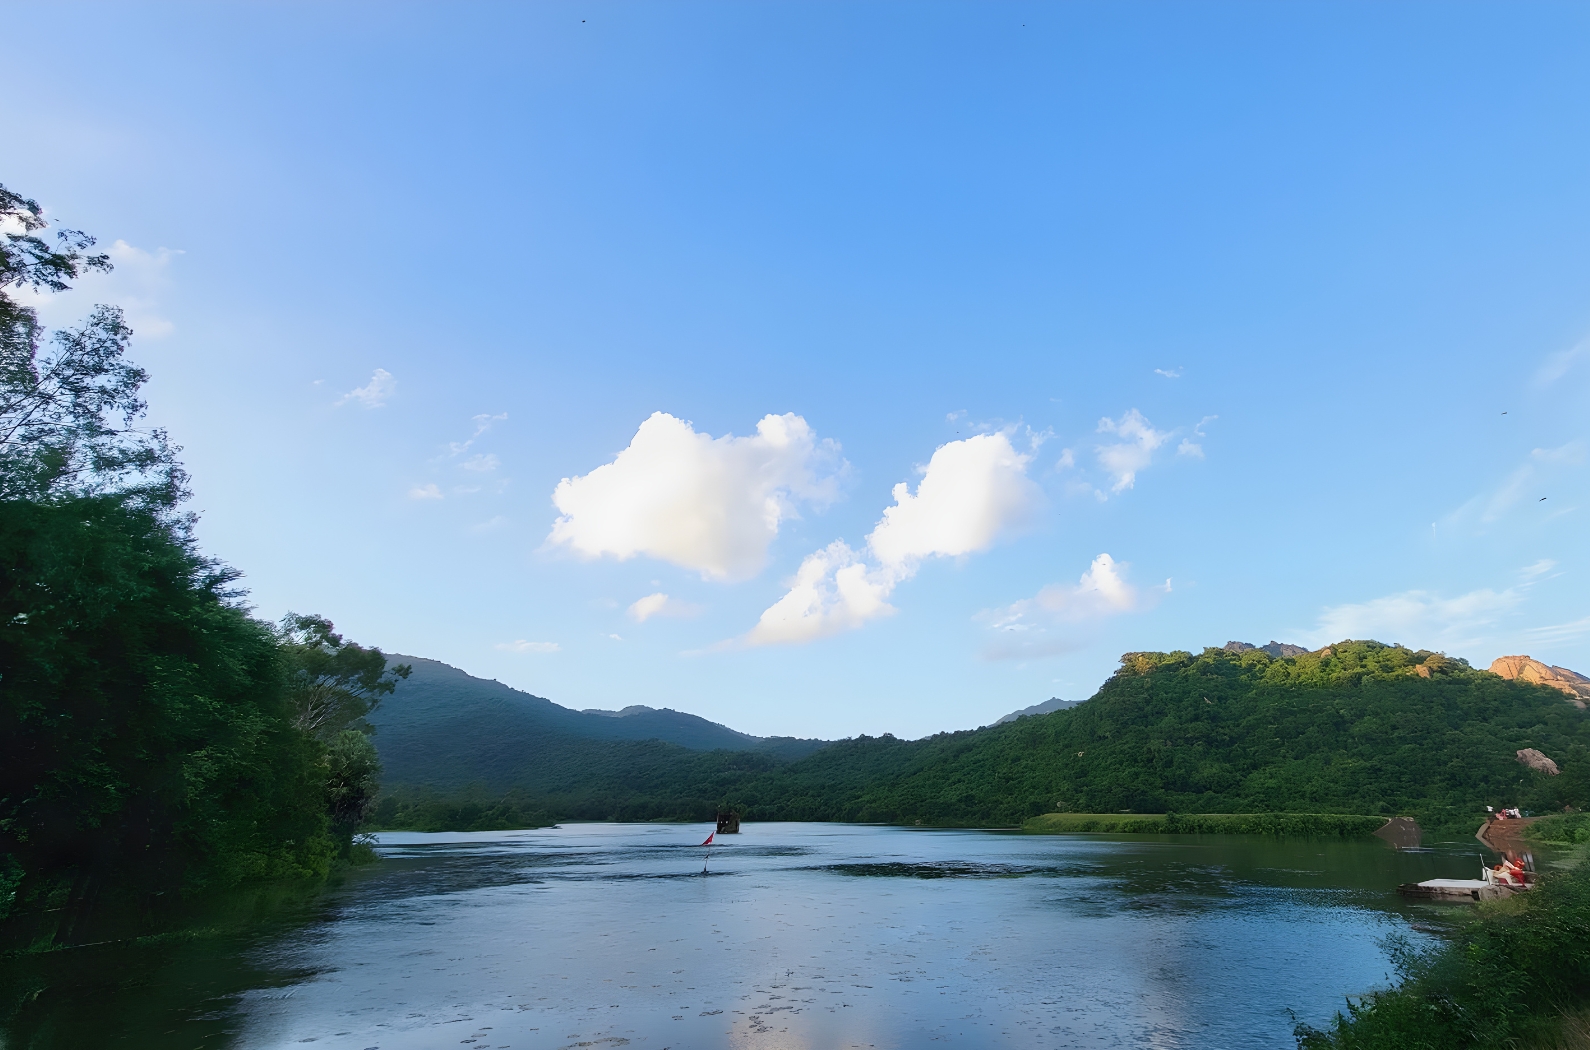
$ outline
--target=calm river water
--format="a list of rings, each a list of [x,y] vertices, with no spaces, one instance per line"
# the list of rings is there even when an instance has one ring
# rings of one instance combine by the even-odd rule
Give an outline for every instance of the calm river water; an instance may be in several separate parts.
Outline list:
[[[1047,836],[817,824],[752,824],[716,845],[703,878],[705,826],[578,824],[527,832],[379,836],[382,860],[262,933],[164,945],[54,953],[34,1006],[15,1023],[3,1048],[81,1046],[410,1050],[441,1048],[831,1048],[1004,1047],[1288,1048],[1297,1021],[1323,1025],[1348,996],[1388,983],[1384,937],[1398,932],[1419,942],[1447,911],[1404,905],[1393,890],[1400,881],[1472,874],[1477,843],[1401,853],[1371,842],[1210,837]]]

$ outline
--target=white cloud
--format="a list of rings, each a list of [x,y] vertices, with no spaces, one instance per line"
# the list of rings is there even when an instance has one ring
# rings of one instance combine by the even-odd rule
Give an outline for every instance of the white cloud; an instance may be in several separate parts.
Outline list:
[[[1097,556],[1075,584],[1052,584],[1041,589],[1035,596],[1004,607],[982,611],[976,618],[1001,634],[985,648],[982,656],[994,660],[1034,658],[1078,650],[1085,644],[1086,629],[1104,618],[1146,610],[1154,605],[1159,595],[1170,590],[1170,582],[1145,592],[1131,585],[1125,578],[1126,563],[1118,563],[1106,552]]]
[[[1177,448],[1177,454],[1189,456],[1200,459],[1206,458],[1201,444],[1194,442],[1188,438],[1183,438]]]
[[[444,498],[438,486],[434,482],[421,486],[415,486],[409,490],[408,495],[410,499],[421,500],[439,500]]]
[[[561,480],[552,496],[560,515],[548,536],[548,545],[564,545],[587,559],[610,554],[622,560],[643,554],[696,571],[709,580],[734,580],[752,577],[762,568],[768,548],[783,521],[796,516],[800,502],[820,507],[834,500],[845,465],[836,443],[818,438],[803,418],[793,414],[764,416],[754,436],[712,438],[669,414],[658,412],[641,424],[629,446],[611,461],[585,475]]]
[[[790,590],[764,613],[742,642],[747,645],[802,643],[860,626],[896,611],[887,601],[895,586],[914,575],[923,558],[960,556],[987,549],[1003,534],[1025,523],[1040,494],[1025,473],[1032,456],[1016,452],[1003,431],[948,443],[934,452],[913,495],[904,481],[893,488],[894,500],[868,538],[868,550],[876,567],[840,540],[808,556],[788,584]]]
[[[1546,645],[1556,645],[1575,640],[1590,633],[1590,617],[1586,617],[1567,623],[1529,629],[1525,632],[1533,644]]]
[[[1388,643],[1400,643],[1416,648],[1455,648],[1474,645],[1486,632],[1520,604],[1524,596],[1517,587],[1499,591],[1485,587],[1451,599],[1427,591],[1411,590],[1363,602],[1328,607],[1321,615],[1311,637],[1316,645],[1347,639],[1374,639]]]
[[[528,653],[554,653],[560,651],[561,647],[558,642],[544,642],[519,639],[511,642],[500,643],[495,646],[497,650],[521,654]]]
[[[469,527],[469,531],[474,534],[482,534],[498,530],[508,524],[508,517],[497,515]]]
[[[499,458],[494,454],[486,453],[473,456],[459,464],[465,470],[482,473],[494,471],[500,464]]]
[[[1021,600],[1009,606],[981,614],[995,629],[1038,617],[1075,622],[1133,611],[1138,608],[1141,600],[1138,591],[1124,579],[1125,563],[1118,563],[1106,552],[1097,556],[1075,584],[1052,584],[1041,589],[1034,598]]]
[[[895,612],[886,600],[897,579],[887,571],[869,569],[843,541],[837,541],[805,558],[792,581],[788,593],[765,611],[744,640],[744,644],[753,645],[800,643],[831,635]]]
[[[474,429],[470,437],[462,442],[451,442],[448,446],[449,455],[455,457],[461,454],[473,445],[475,441],[495,424],[508,419],[508,413],[491,414],[487,413],[481,413],[473,416],[472,421]]]
[[[1122,438],[1122,442],[1098,446],[1096,450],[1100,465],[1115,479],[1111,490],[1118,493],[1134,486],[1136,474],[1150,465],[1154,452],[1172,436],[1170,432],[1158,432],[1137,409],[1131,409],[1118,420],[1101,419],[1097,432],[1114,434]]]
[[[1532,582],[1550,573],[1556,566],[1557,562],[1551,559],[1541,559],[1535,563],[1521,570],[1521,574],[1526,581]]]
[[[103,303],[118,306],[123,310],[126,321],[137,337],[158,339],[171,333],[176,326],[161,313],[159,299],[170,284],[169,270],[172,260],[183,252],[164,248],[150,252],[118,239],[104,251],[114,266],[110,273],[90,272],[79,278],[70,290],[60,293],[36,292],[29,288],[18,289],[13,293],[22,304],[34,307],[45,324],[55,328],[73,326],[85,317],[94,304]]]
[[[1563,491],[1550,484],[1566,471],[1584,464],[1586,460],[1587,445],[1584,440],[1576,440],[1552,449],[1534,448],[1525,460],[1511,472],[1495,490],[1475,496],[1446,517],[1446,524],[1454,525],[1477,519],[1481,526],[1496,522],[1521,503],[1530,504]]]
[[[877,560],[892,568],[908,566],[928,556],[957,556],[988,549],[999,535],[1024,523],[1039,499],[1037,487],[1025,475],[1031,456],[1017,453],[1005,432],[978,435],[938,447],[925,469],[914,495],[905,481],[893,486],[894,506],[888,507],[867,541]]]
[[[657,592],[638,599],[629,606],[626,613],[635,623],[642,623],[655,616],[682,618],[696,615],[702,610],[699,606],[673,598],[663,592]]]
[[[1183,368],[1165,369],[1161,369],[1155,368],[1154,372],[1161,376],[1172,379],[1180,378],[1184,373]]]
[[[343,395],[335,404],[339,406],[350,402],[354,402],[367,409],[381,408],[395,392],[396,381],[392,374],[381,368],[376,368],[370,381],[365,386],[356,388]]]
[[[1073,450],[1069,448],[1064,448],[1056,464],[1056,470],[1066,470],[1075,467],[1075,458]]]
[[[1549,385],[1571,371],[1580,360],[1590,358],[1590,337],[1569,349],[1550,355],[1536,373],[1535,381],[1538,386]]]

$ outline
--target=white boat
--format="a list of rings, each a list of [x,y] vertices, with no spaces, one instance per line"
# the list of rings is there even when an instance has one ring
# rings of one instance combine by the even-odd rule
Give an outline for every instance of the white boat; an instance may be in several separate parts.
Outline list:
[[[1409,898],[1458,901],[1470,900],[1475,901],[1502,899],[1531,888],[1535,881],[1535,873],[1527,868],[1525,862],[1508,860],[1493,866],[1481,866],[1481,879],[1433,879],[1414,884],[1399,885],[1399,892]]]

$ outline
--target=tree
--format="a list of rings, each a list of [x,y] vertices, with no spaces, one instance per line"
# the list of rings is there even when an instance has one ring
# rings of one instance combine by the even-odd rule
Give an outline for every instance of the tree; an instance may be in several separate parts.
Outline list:
[[[48,225],[38,204],[0,185],[0,286],[0,499],[38,499],[119,491],[139,502],[171,512],[186,496],[186,477],[164,430],[135,427],[147,408],[139,394],[148,374],[124,358],[132,333],[118,308],[98,305],[79,326],[54,332],[49,350],[41,351],[43,331],[35,311],[13,298],[14,289],[60,292],[84,272],[112,269],[105,254],[87,254],[95,239],[75,230],[60,230],[54,248],[38,234]]]
[[[276,633],[287,670],[288,692],[296,728],[328,744],[344,730],[369,731],[366,715],[412,671],[409,665],[388,666],[380,649],[363,647],[335,633],[333,623],[321,616],[289,613],[282,619]]]

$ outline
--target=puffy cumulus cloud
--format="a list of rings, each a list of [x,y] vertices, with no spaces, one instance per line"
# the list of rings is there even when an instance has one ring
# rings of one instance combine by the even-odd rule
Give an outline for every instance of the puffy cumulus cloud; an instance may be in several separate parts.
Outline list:
[[[356,388],[343,395],[335,404],[339,406],[349,403],[353,403],[367,409],[374,409],[384,406],[387,400],[395,393],[396,385],[395,377],[384,369],[377,367],[368,383],[364,386]]]
[[[843,541],[837,541],[805,558],[783,597],[765,611],[742,642],[751,646],[807,642],[858,626],[896,611],[886,600],[897,579],[890,572],[870,569]]]
[[[938,447],[925,469],[914,495],[905,481],[893,486],[894,506],[888,507],[867,541],[875,557],[886,567],[900,568],[930,556],[958,556],[987,549],[1000,534],[1025,522],[1038,500],[1038,489],[1025,473],[1032,456],[1018,453],[1005,432],[978,435]]]
[[[642,623],[655,616],[682,618],[696,615],[702,610],[699,606],[673,598],[665,593],[657,592],[638,599],[627,608],[626,615],[636,623]]]
[[[734,580],[752,577],[763,567],[767,549],[784,520],[796,516],[798,503],[824,506],[837,496],[838,478],[845,466],[836,443],[819,439],[803,417],[791,414],[765,416],[753,436],[713,438],[672,415],[658,411],[641,424],[629,446],[608,463],[583,476],[561,480],[552,497],[560,514],[548,538],[548,545],[564,546],[585,558],[613,555],[621,560],[643,554],[696,571],[709,580]]]
[[[895,586],[913,576],[924,559],[937,556],[960,556],[985,550],[1006,532],[1026,522],[1039,498],[1038,489],[1025,474],[1032,456],[1017,452],[1003,431],[951,442],[938,448],[924,469],[915,494],[904,481],[893,488],[894,505],[888,507],[868,538],[870,560],[839,540],[808,556],[790,582],[788,592],[764,612],[756,625],[741,641],[747,645],[802,643],[857,627],[895,611],[888,601]]]
[[[1099,464],[1113,478],[1112,491],[1119,493],[1134,486],[1137,473],[1150,465],[1154,452],[1172,436],[1172,432],[1156,430],[1137,409],[1131,409],[1118,420],[1102,418],[1097,429],[1099,433],[1113,434],[1122,439],[1114,443],[1097,446],[1096,451]]]
[[[522,638],[511,642],[500,643],[495,646],[497,650],[520,654],[535,653],[555,653],[561,651],[561,645],[556,642],[529,641]]]
[[[1074,629],[1076,625],[1093,625],[1103,618],[1150,609],[1161,594],[1170,592],[1170,581],[1144,592],[1128,582],[1125,575],[1127,564],[1116,562],[1108,552],[1099,554],[1075,584],[1052,584],[1041,589],[1034,597],[979,613],[977,617],[1000,635],[984,649],[983,658],[995,660],[1036,658],[1077,650],[1085,644],[1084,634]]]

